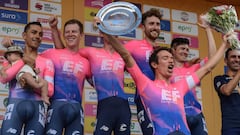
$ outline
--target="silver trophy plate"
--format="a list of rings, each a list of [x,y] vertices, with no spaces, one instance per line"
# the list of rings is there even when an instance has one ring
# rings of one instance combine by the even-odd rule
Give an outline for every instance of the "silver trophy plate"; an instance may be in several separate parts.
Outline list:
[[[100,18],[101,23],[98,26],[98,28],[103,32],[112,35],[123,35],[129,33],[135,29],[140,23],[142,18],[141,13],[141,11],[134,5],[130,3],[126,2],[114,2],[105,6],[99,10],[96,16]]]

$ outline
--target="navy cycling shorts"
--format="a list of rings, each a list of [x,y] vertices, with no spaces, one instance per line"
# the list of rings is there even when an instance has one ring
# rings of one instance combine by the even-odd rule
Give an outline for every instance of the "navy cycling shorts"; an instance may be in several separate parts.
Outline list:
[[[112,131],[114,134],[115,135],[130,135],[130,129],[131,117],[131,113],[128,101],[125,99],[118,97],[115,96],[113,97],[106,98],[98,102],[97,111],[97,119],[94,135],[111,135]]]
[[[147,112],[146,111],[142,102],[141,98],[138,96],[139,97],[135,97],[135,102],[137,109],[137,115],[138,121],[140,125],[143,135],[153,135],[153,132],[154,130],[152,122],[149,117]]]
[[[53,100],[50,105],[48,111],[46,127],[46,135],[62,135],[64,129],[64,135],[83,135],[83,126],[84,122],[83,117],[84,117],[83,110],[80,103],[76,102],[63,101]]]
[[[22,99],[12,99],[10,98],[8,102],[4,119],[2,125],[1,131],[1,135],[14,135],[12,134],[20,135],[23,126],[24,124],[24,134],[33,135],[43,135],[44,133],[45,122],[46,116],[46,109],[45,109],[42,101],[38,101]]]
[[[191,132],[191,135],[208,135],[208,131],[206,126],[206,122],[204,117],[202,113],[199,114],[195,116],[188,116],[188,115],[186,116],[187,120],[187,123],[189,128]]]

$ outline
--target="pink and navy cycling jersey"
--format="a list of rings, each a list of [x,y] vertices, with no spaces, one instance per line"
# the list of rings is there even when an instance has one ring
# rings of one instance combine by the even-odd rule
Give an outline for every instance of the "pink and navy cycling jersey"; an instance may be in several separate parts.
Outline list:
[[[84,82],[85,77],[90,77],[91,73],[90,74],[90,69],[89,62],[84,58],[80,56],[78,52],[73,52],[67,49],[48,49],[41,54],[41,56],[51,59],[53,61],[55,70],[54,81],[54,94],[52,98],[53,100],[58,99],[58,100],[71,101],[76,102],[76,101],[81,103],[82,99],[82,94]]]
[[[125,64],[123,60],[120,55],[116,52],[112,52],[112,53],[108,51],[103,48],[86,47],[79,50],[80,55],[88,59],[90,63],[91,67],[91,71],[93,76],[94,85],[98,95],[98,99],[99,101],[106,98],[114,96],[117,96],[122,98],[127,99],[126,95],[125,95],[123,87],[124,77],[124,70]]]
[[[149,58],[153,50],[153,48],[151,44],[150,44],[145,40],[133,40],[131,41],[130,41],[124,45],[127,50],[129,51],[139,67],[144,74],[151,79],[154,80],[154,74],[149,65]]]
[[[154,135],[166,135],[176,130],[178,130],[182,132],[186,135],[190,135],[190,132],[187,125],[185,113],[184,108],[183,97],[188,90],[189,89],[199,82],[199,80],[195,73],[194,73],[190,75],[186,78],[173,84],[169,84],[162,80],[155,80],[153,81],[144,75],[136,64],[134,64],[134,66],[130,68],[128,68],[129,73],[130,73],[134,80],[138,89],[139,94],[144,103],[148,108],[149,113],[154,125],[155,132]]]
[[[209,59],[205,58],[200,63],[189,66],[186,64],[185,63],[183,67],[174,67],[173,72],[171,79],[171,82],[174,83],[184,78],[185,78],[190,75],[194,72],[196,71],[205,64],[208,60]],[[186,95],[184,97],[184,101],[185,111],[187,115],[195,116],[196,115],[200,113],[201,113],[201,106],[196,96],[196,90],[197,89],[193,88],[192,89],[188,91]]]
[[[39,93],[35,93],[35,92],[29,89],[29,90],[25,88],[22,88],[15,78],[17,73],[24,65],[24,64],[21,59],[20,61],[19,61],[8,69],[8,70],[12,70],[13,72],[6,71],[8,75],[8,78],[6,78],[3,80],[0,81],[2,82],[6,82],[6,80],[10,80],[9,84],[10,86],[9,94],[9,98],[18,98],[34,100],[41,100],[40,90],[39,89]],[[52,96],[54,92],[54,87],[53,89],[54,84],[54,80],[53,75],[54,77],[54,67],[52,61],[48,59],[42,57],[38,55],[35,61],[36,68],[39,69],[40,73],[38,75],[47,81],[48,81],[48,95],[51,96]]]

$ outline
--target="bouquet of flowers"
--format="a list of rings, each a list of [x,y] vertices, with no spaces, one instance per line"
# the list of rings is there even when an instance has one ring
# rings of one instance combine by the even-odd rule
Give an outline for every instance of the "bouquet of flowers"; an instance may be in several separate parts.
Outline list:
[[[208,12],[202,16],[204,20],[208,23],[209,23],[210,27],[211,27],[217,31],[222,33],[224,34],[231,33],[229,32],[233,33],[228,37],[228,41],[233,49],[236,48],[240,48],[240,43],[238,39],[237,34],[234,30],[238,21],[237,14],[235,9],[234,6],[228,5],[223,5],[219,6],[210,8]]]

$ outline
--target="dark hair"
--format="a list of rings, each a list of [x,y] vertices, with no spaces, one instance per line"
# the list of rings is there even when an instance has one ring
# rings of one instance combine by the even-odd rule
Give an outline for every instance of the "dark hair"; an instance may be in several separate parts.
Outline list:
[[[79,26],[79,30],[82,35],[83,31],[83,25],[79,20],[75,19],[71,19],[67,21],[64,25],[64,30],[65,32],[65,27],[70,24],[77,24]]]
[[[146,19],[149,17],[155,16],[155,17],[159,18],[160,21],[162,17],[162,15],[159,10],[155,8],[151,8],[151,9],[142,14],[142,22],[140,22],[144,25]]]
[[[155,73],[154,69],[151,64],[153,62],[154,62],[158,64],[158,58],[157,54],[161,51],[167,51],[172,54],[172,53],[171,49],[167,47],[163,47],[159,46],[160,47],[156,47],[153,51],[149,59],[149,64],[151,68],[155,75]]]
[[[29,23],[25,25],[24,30],[24,32],[27,32],[30,28],[31,25],[37,25],[41,27],[42,27],[41,23],[36,21],[32,22],[29,22]]]
[[[234,50],[232,48],[228,48],[225,52],[225,58],[228,58],[230,51]]]
[[[179,45],[181,45],[185,44],[189,45],[189,40],[186,38],[174,38],[171,43],[171,48],[175,48],[176,47]]]
[[[230,52],[235,50],[240,51],[240,49],[237,48],[237,49],[228,48],[225,52],[225,58],[228,58],[229,56],[229,54]]]

